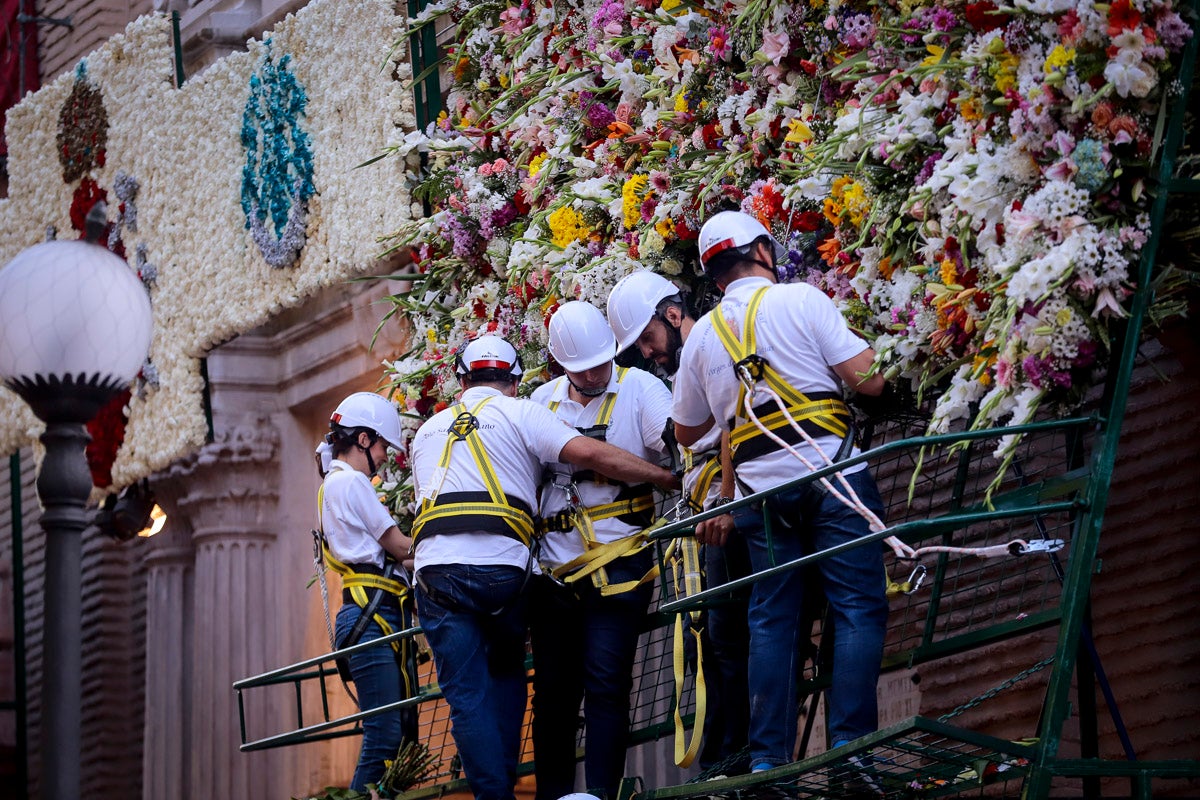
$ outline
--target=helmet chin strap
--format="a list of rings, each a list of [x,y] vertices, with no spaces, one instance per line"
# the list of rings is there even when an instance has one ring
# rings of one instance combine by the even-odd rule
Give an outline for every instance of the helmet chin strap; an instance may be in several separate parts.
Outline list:
[[[668,374],[673,375],[679,368],[681,350],[683,346],[683,341],[681,331],[681,325],[674,325],[664,315],[659,316],[666,329],[668,362],[664,367]]]
[[[366,456],[369,469],[369,475],[372,476],[376,475],[379,465],[376,465],[371,454],[371,449],[377,438],[372,438],[371,442],[365,448],[356,441],[355,444],[362,450]]]
[[[585,389],[574,382],[568,373],[567,379],[572,388],[581,394],[587,397],[596,397],[604,394],[607,390],[607,383],[599,388],[591,389]]]

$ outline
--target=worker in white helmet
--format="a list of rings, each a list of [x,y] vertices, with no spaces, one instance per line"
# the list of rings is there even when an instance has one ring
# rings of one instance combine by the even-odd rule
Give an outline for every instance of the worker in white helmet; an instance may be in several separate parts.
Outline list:
[[[699,761],[702,770],[720,764],[745,750],[749,714],[746,673],[748,634],[746,623],[747,588],[737,590],[708,610],[701,635],[704,640],[704,662],[706,666],[707,705]],[[622,278],[611,290],[607,303],[608,319],[616,338],[619,353],[636,346],[643,358],[655,362],[670,378],[676,374],[681,350],[695,323],[681,290],[668,279],[648,270],[638,270]],[[738,495],[725,437],[716,425],[689,448],[680,448],[684,495],[694,514],[733,501]],[[704,586],[712,588],[749,574],[749,558],[744,538],[728,536],[733,528],[733,515],[722,515],[697,524],[696,536],[703,546]],[[740,767],[734,763],[725,767],[734,772]]]
[[[767,386],[780,395],[814,445],[784,420],[773,431],[816,467],[826,466],[821,453],[838,454],[850,429],[850,414],[842,399],[844,388],[875,396],[885,387],[882,376],[871,372],[875,352],[849,329],[831,299],[808,284],[777,285],[775,263],[783,248],[758,220],[740,211],[715,214],[702,228],[698,241],[703,269],[725,295],[720,305],[697,322],[683,348],[674,389],[672,414],[680,444],[694,444],[715,425],[729,432],[737,480],[749,494],[770,489],[806,473],[806,467],[748,420],[740,401],[747,389],[739,380],[740,373],[755,386]],[[881,546],[852,548],[819,562],[822,584],[831,609],[835,632],[832,684],[827,695],[827,718],[834,747],[877,729],[876,688],[888,609]],[[750,757],[752,770],[764,770],[790,762],[796,735],[797,699],[793,678],[798,672],[799,643],[810,633],[800,629],[805,571],[793,570],[754,582],[749,614]],[[813,483],[774,496],[765,503],[773,536],[769,543],[761,523],[761,511],[747,507],[734,512],[738,535],[745,535],[755,572],[859,538],[870,531],[867,520]],[[864,464],[845,469],[845,477],[865,507],[882,518],[882,501]],[[779,410],[769,401],[754,412],[760,418]]]
[[[470,341],[457,357],[457,373],[464,391],[458,404],[433,416],[419,428],[412,446],[413,478],[420,510],[414,524],[417,612],[434,657],[439,686],[450,707],[452,732],[469,785],[477,800],[513,800],[520,748],[520,733],[525,707],[526,586],[532,570],[533,514],[540,480],[546,466],[564,461],[618,480],[675,488],[679,481],[666,470],[617,447],[583,436],[541,405],[515,398],[523,369],[515,349],[500,337],[488,335]]]
[[[324,479],[318,498],[325,564],[342,576],[343,604],[336,617],[335,642],[338,650],[413,627],[408,568],[411,539],[401,533],[386,507],[380,501],[371,480],[387,457],[387,447],[402,450],[400,422],[395,405],[380,395],[360,391],[345,398],[331,415],[328,434],[317,450],[319,469]],[[406,640],[354,653],[339,669],[349,669],[346,679],[354,682],[360,709],[364,711],[395,703],[416,694],[416,665],[411,641]],[[412,708],[366,717],[362,722],[362,745],[350,788],[364,793],[383,776],[386,759],[394,759],[401,744],[417,738],[417,712]]]
[[[655,519],[655,497],[651,484],[618,481],[562,463],[552,466],[542,490],[543,533],[539,558],[544,572],[532,582],[530,628],[534,660],[533,736],[537,800],[554,800],[575,790],[577,729],[582,701],[585,733],[584,773],[587,791],[614,800],[623,774],[628,741],[633,665],[637,644],[653,589],[653,580],[643,580],[655,565],[650,548],[637,549],[584,576],[582,558],[604,554],[606,548],[623,548]],[[549,351],[565,374],[538,388],[531,398],[585,436],[609,443],[648,461],[663,462],[668,447],[662,438],[669,418],[670,394],[660,379],[640,369],[616,367],[614,335],[601,311],[587,302],[573,301],[563,304],[549,321]]]

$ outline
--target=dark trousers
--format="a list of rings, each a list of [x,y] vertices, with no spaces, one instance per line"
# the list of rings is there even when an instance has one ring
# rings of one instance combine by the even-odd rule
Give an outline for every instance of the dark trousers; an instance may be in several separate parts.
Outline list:
[[[704,639],[707,694],[707,711],[704,727],[704,739],[699,758],[700,767],[706,770],[721,763],[743,750],[748,742],[749,704],[747,673],[749,645],[749,628],[746,620],[750,588],[744,587],[714,600],[705,613]],[[747,544],[744,537],[735,533],[724,546],[705,546],[705,565],[706,587],[715,587],[751,573]],[[748,763],[724,767],[729,772],[748,771]]]
[[[534,579],[530,597],[530,630],[534,661],[533,738],[536,770],[537,800],[554,800],[575,791],[576,752],[581,700],[584,707],[586,789],[591,793],[614,800],[623,776],[629,732],[633,661],[652,590],[651,584],[617,596],[603,597],[586,577],[573,587],[563,587],[544,575]],[[645,551],[611,563],[606,569],[611,584],[642,577],[652,564],[652,553]]]

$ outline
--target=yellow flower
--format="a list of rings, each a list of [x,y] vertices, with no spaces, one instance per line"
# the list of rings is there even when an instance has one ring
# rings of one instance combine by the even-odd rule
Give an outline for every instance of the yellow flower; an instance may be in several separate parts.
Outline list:
[[[532,158],[528,166],[528,170],[530,177],[535,177],[539,171],[547,156],[546,152],[542,152]]]
[[[843,206],[831,197],[827,197],[823,202],[823,214],[830,223],[835,225],[840,222],[844,210]]]
[[[951,258],[946,258],[941,261],[940,268],[940,275],[943,284],[947,286],[956,285],[958,276],[955,263]]]
[[[623,220],[625,228],[632,230],[641,220],[641,205],[643,201],[650,193],[648,189],[649,180],[648,176],[635,174],[625,181],[622,190],[622,198]]]
[[[854,180],[846,189],[844,193],[845,208],[851,223],[856,227],[861,226],[865,216],[870,207],[870,199],[866,194],[861,184]]]
[[[931,54],[923,61],[921,66],[927,67],[936,66],[941,60],[945,52],[945,48],[937,45],[929,44],[926,50]]]
[[[654,228],[665,240],[669,240],[675,236],[675,224],[671,216],[667,218],[655,224]]]
[[[1046,59],[1044,65],[1044,73],[1048,76],[1057,71],[1064,71],[1074,62],[1075,56],[1075,50],[1072,48],[1065,48],[1060,44],[1054,48]]]
[[[564,205],[552,212],[548,218],[553,243],[560,248],[564,248],[576,241],[586,240],[591,233],[591,229],[587,226],[582,217],[575,209],[568,205]]]
[[[499,84],[500,84],[501,88],[507,89],[510,83],[508,75],[504,74],[500,74],[497,79]]]
[[[675,98],[673,110],[680,113],[685,113],[689,110],[685,92],[681,91]]]
[[[981,101],[977,98],[967,98],[962,101],[959,107],[960,113],[963,119],[969,122],[979,121],[984,118]]]
[[[813,138],[813,133],[807,124],[802,120],[798,118],[794,118],[789,124],[788,132],[785,138],[785,142],[795,144],[804,144],[810,142]]]
[[[1020,62],[1019,58],[1011,52],[1006,51],[998,59],[993,80],[997,90],[1003,93],[1014,87],[1016,83],[1017,68]]]

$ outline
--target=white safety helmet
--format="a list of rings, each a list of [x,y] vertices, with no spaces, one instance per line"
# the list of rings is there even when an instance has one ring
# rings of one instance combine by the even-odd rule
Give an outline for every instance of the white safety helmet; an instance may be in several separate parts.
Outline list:
[[[549,321],[549,349],[552,356],[566,371],[577,373],[591,369],[613,359],[616,354],[616,340],[612,330],[599,309],[589,303],[578,301],[571,301],[560,306]]]
[[[485,370],[493,370],[497,376],[506,375],[518,380],[523,376],[524,370],[516,349],[508,342],[502,338],[494,335],[483,335],[472,340],[463,347],[456,358],[456,373],[461,377]]]
[[[701,264],[706,273],[710,273],[710,261],[719,254],[731,249],[741,248],[749,245],[761,237],[767,237],[773,246],[776,259],[782,258],[787,252],[770,232],[757,218],[740,211],[722,211],[709,218],[702,227],[698,239],[698,244]]]
[[[346,397],[337,407],[330,418],[330,427],[351,430],[358,428],[365,428],[373,431],[395,450],[403,450],[399,415],[393,403],[381,396],[370,392],[357,392]]]
[[[648,270],[638,270],[624,277],[612,288],[607,303],[607,314],[609,323],[616,338],[616,348],[619,353],[631,346],[643,332],[655,314],[659,303],[664,299],[679,294],[679,288],[664,277]]]

